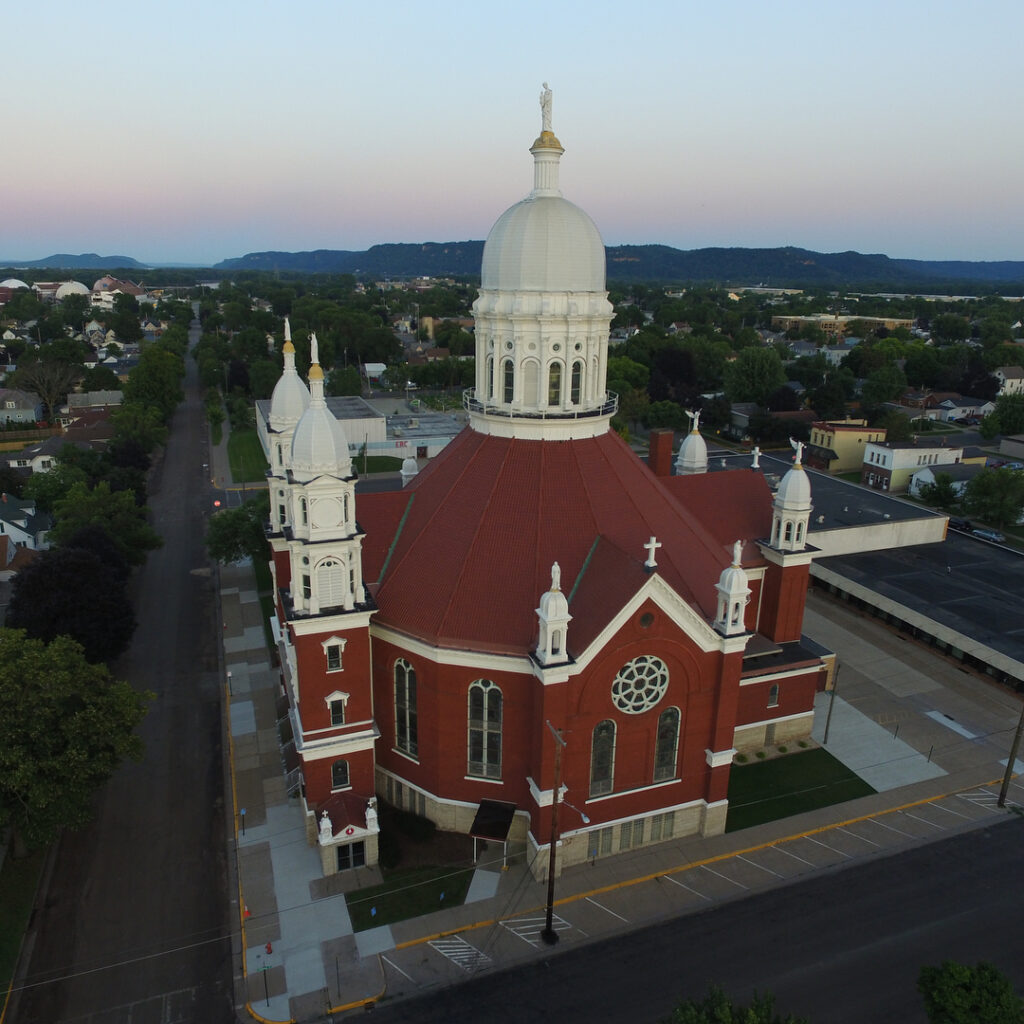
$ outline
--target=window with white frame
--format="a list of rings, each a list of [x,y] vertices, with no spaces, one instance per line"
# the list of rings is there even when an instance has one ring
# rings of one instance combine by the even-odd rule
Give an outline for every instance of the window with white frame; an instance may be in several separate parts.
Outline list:
[[[679,708],[669,707],[661,713],[658,720],[655,754],[655,761],[653,781],[657,782],[672,779],[676,773],[676,769],[680,716]]]
[[[491,680],[477,680],[469,687],[468,706],[468,775],[488,778],[501,778],[502,716],[502,692]]]
[[[343,652],[347,642],[345,638],[333,636],[322,642],[321,646],[324,652],[326,663],[326,670],[329,672],[336,672],[343,671]]]
[[[395,741],[397,749],[414,757],[418,756],[417,701],[417,685],[415,669],[404,659],[397,659],[395,666]]]
[[[342,789],[350,786],[350,779],[349,766],[347,760],[340,759],[333,762],[331,771],[332,773],[332,789]]]
[[[769,687],[768,707],[777,707],[779,704],[779,697],[780,689],[779,684],[774,684]]]
[[[324,699],[329,711],[332,726],[337,726],[345,724],[347,702],[350,694],[339,691],[334,691]]]

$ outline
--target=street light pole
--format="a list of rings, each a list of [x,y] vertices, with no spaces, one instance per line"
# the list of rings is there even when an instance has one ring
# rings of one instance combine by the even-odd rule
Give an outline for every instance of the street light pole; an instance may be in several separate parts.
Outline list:
[[[561,778],[561,753],[567,742],[562,738],[561,731],[555,729],[548,720],[546,724],[555,739],[554,784],[552,798],[550,840],[545,928],[540,933],[541,939],[548,945],[556,944],[559,938],[553,927],[554,884],[557,859],[557,847],[559,836],[558,809],[560,800]]]
[[[997,804],[1004,808],[1009,786],[1014,770],[1017,755],[1024,727],[1024,704],[1022,704],[1021,713],[1009,756]]]

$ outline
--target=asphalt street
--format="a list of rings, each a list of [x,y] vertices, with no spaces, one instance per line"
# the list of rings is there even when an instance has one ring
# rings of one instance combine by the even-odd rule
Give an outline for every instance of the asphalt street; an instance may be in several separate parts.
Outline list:
[[[209,459],[195,362],[188,357],[184,401],[175,414],[163,460],[154,470],[149,501],[153,523],[165,545],[151,554],[132,582],[138,627],[130,650],[112,667],[116,676],[156,695],[140,731],[146,747],[142,763],[124,765],[96,797],[96,820],[80,832],[66,832],[53,850],[44,874],[7,1020],[19,1024],[146,1022],[225,1021],[234,1020],[225,854],[218,629],[215,590],[203,544],[209,485],[201,465]]]
[[[524,1020],[654,1022],[664,1019],[679,998],[700,998],[716,980],[735,1001],[748,1001],[755,992],[775,994],[778,1011],[805,1016],[811,1024],[916,1024],[927,1020],[915,985],[921,966],[952,959],[967,963],[990,960],[1024,991],[1024,934],[1018,925],[1024,908],[1024,891],[1019,884],[1024,824],[1012,818],[1000,824],[843,869],[819,873],[804,881],[575,949],[517,969],[493,973],[485,971],[467,981],[388,1006],[386,998],[373,1013],[377,1022],[520,1022]]]

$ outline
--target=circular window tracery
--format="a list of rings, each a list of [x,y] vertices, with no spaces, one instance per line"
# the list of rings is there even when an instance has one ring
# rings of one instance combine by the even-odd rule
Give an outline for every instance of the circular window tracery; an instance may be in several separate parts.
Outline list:
[[[642,655],[632,660],[620,669],[612,683],[611,692],[613,702],[618,709],[628,714],[640,714],[656,706],[664,695],[668,687],[669,677],[667,666],[658,658],[648,655]]]

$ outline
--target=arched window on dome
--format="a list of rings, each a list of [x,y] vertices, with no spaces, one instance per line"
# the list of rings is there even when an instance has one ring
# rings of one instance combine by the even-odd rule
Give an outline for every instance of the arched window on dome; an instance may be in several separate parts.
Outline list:
[[[551,652],[552,656],[560,656],[562,652],[562,631],[557,629],[552,631],[551,638]]]
[[[304,496],[300,498],[299,504],[300,510],[300,518],[302,526],[308,525],[308,505],[307,500]]]
[[[276,447],[277,451],[277,465],[282,466],[284,461],[283,456],[283,445],[278,443]]]
[[[493,356],[488,356],[486,362],[485,401],[493,401],[495,394],[494,365]]]
[[[320,608],[338,607],[344,605],[345,595],[345,575],[342,563],[336,559],[331,558],[320,562],[316,568],[316,589],[318,601]]]
[[[395,682],[395,743],[398,750],[413,757],[418,757],[417,702],[417,685],[415,669],[404,659],[397,659],[394,670]]]
[[[804,525],[802,521],[798,521],[796,525],[796,544],[803,544],[803,539]]]
[[[506,404],[512,404],[514,397],[514,364],[512,359],[506,359],[503,363],[503,402]]]
[[[680,713],[678,708],[670,707],[661,713],[658,720],[653,782],[664,781],[675,777],[679,734]]]
[[[562,364],[559,362],[554,362],[549,366],[548,377],[548,388],[547,405],[557,407],[561,405],[562,378]]]
[[[787,543],[791,542],[793,537],[793,521],[786,521],[784,528],[784,541]]]
[[[350,522],[350,508],[349,495],[346,493],[343,497],[343,524],[347,527]]]
[[[485,778],[501,778],[502,718],[503,702],[501,690],[491,680],[477,680],[469,686],[468,701],[468,775]]]
[[[539,384],[540,368],[537,360],[528,360],[523,363],[523,403],[528,406],[535,406],[540,404],[541,400],[539,392]]]
[[[593,797],[611,793],[613,788],[615,737],[616,726],[612,720],[604,720],[595,727],[592,738],[591,773],[589,796]]]
[[[575,406],[581,405],[582,397],[583,363],[578,360],[573,363],[572,370],[570,396],[570,401]]]

